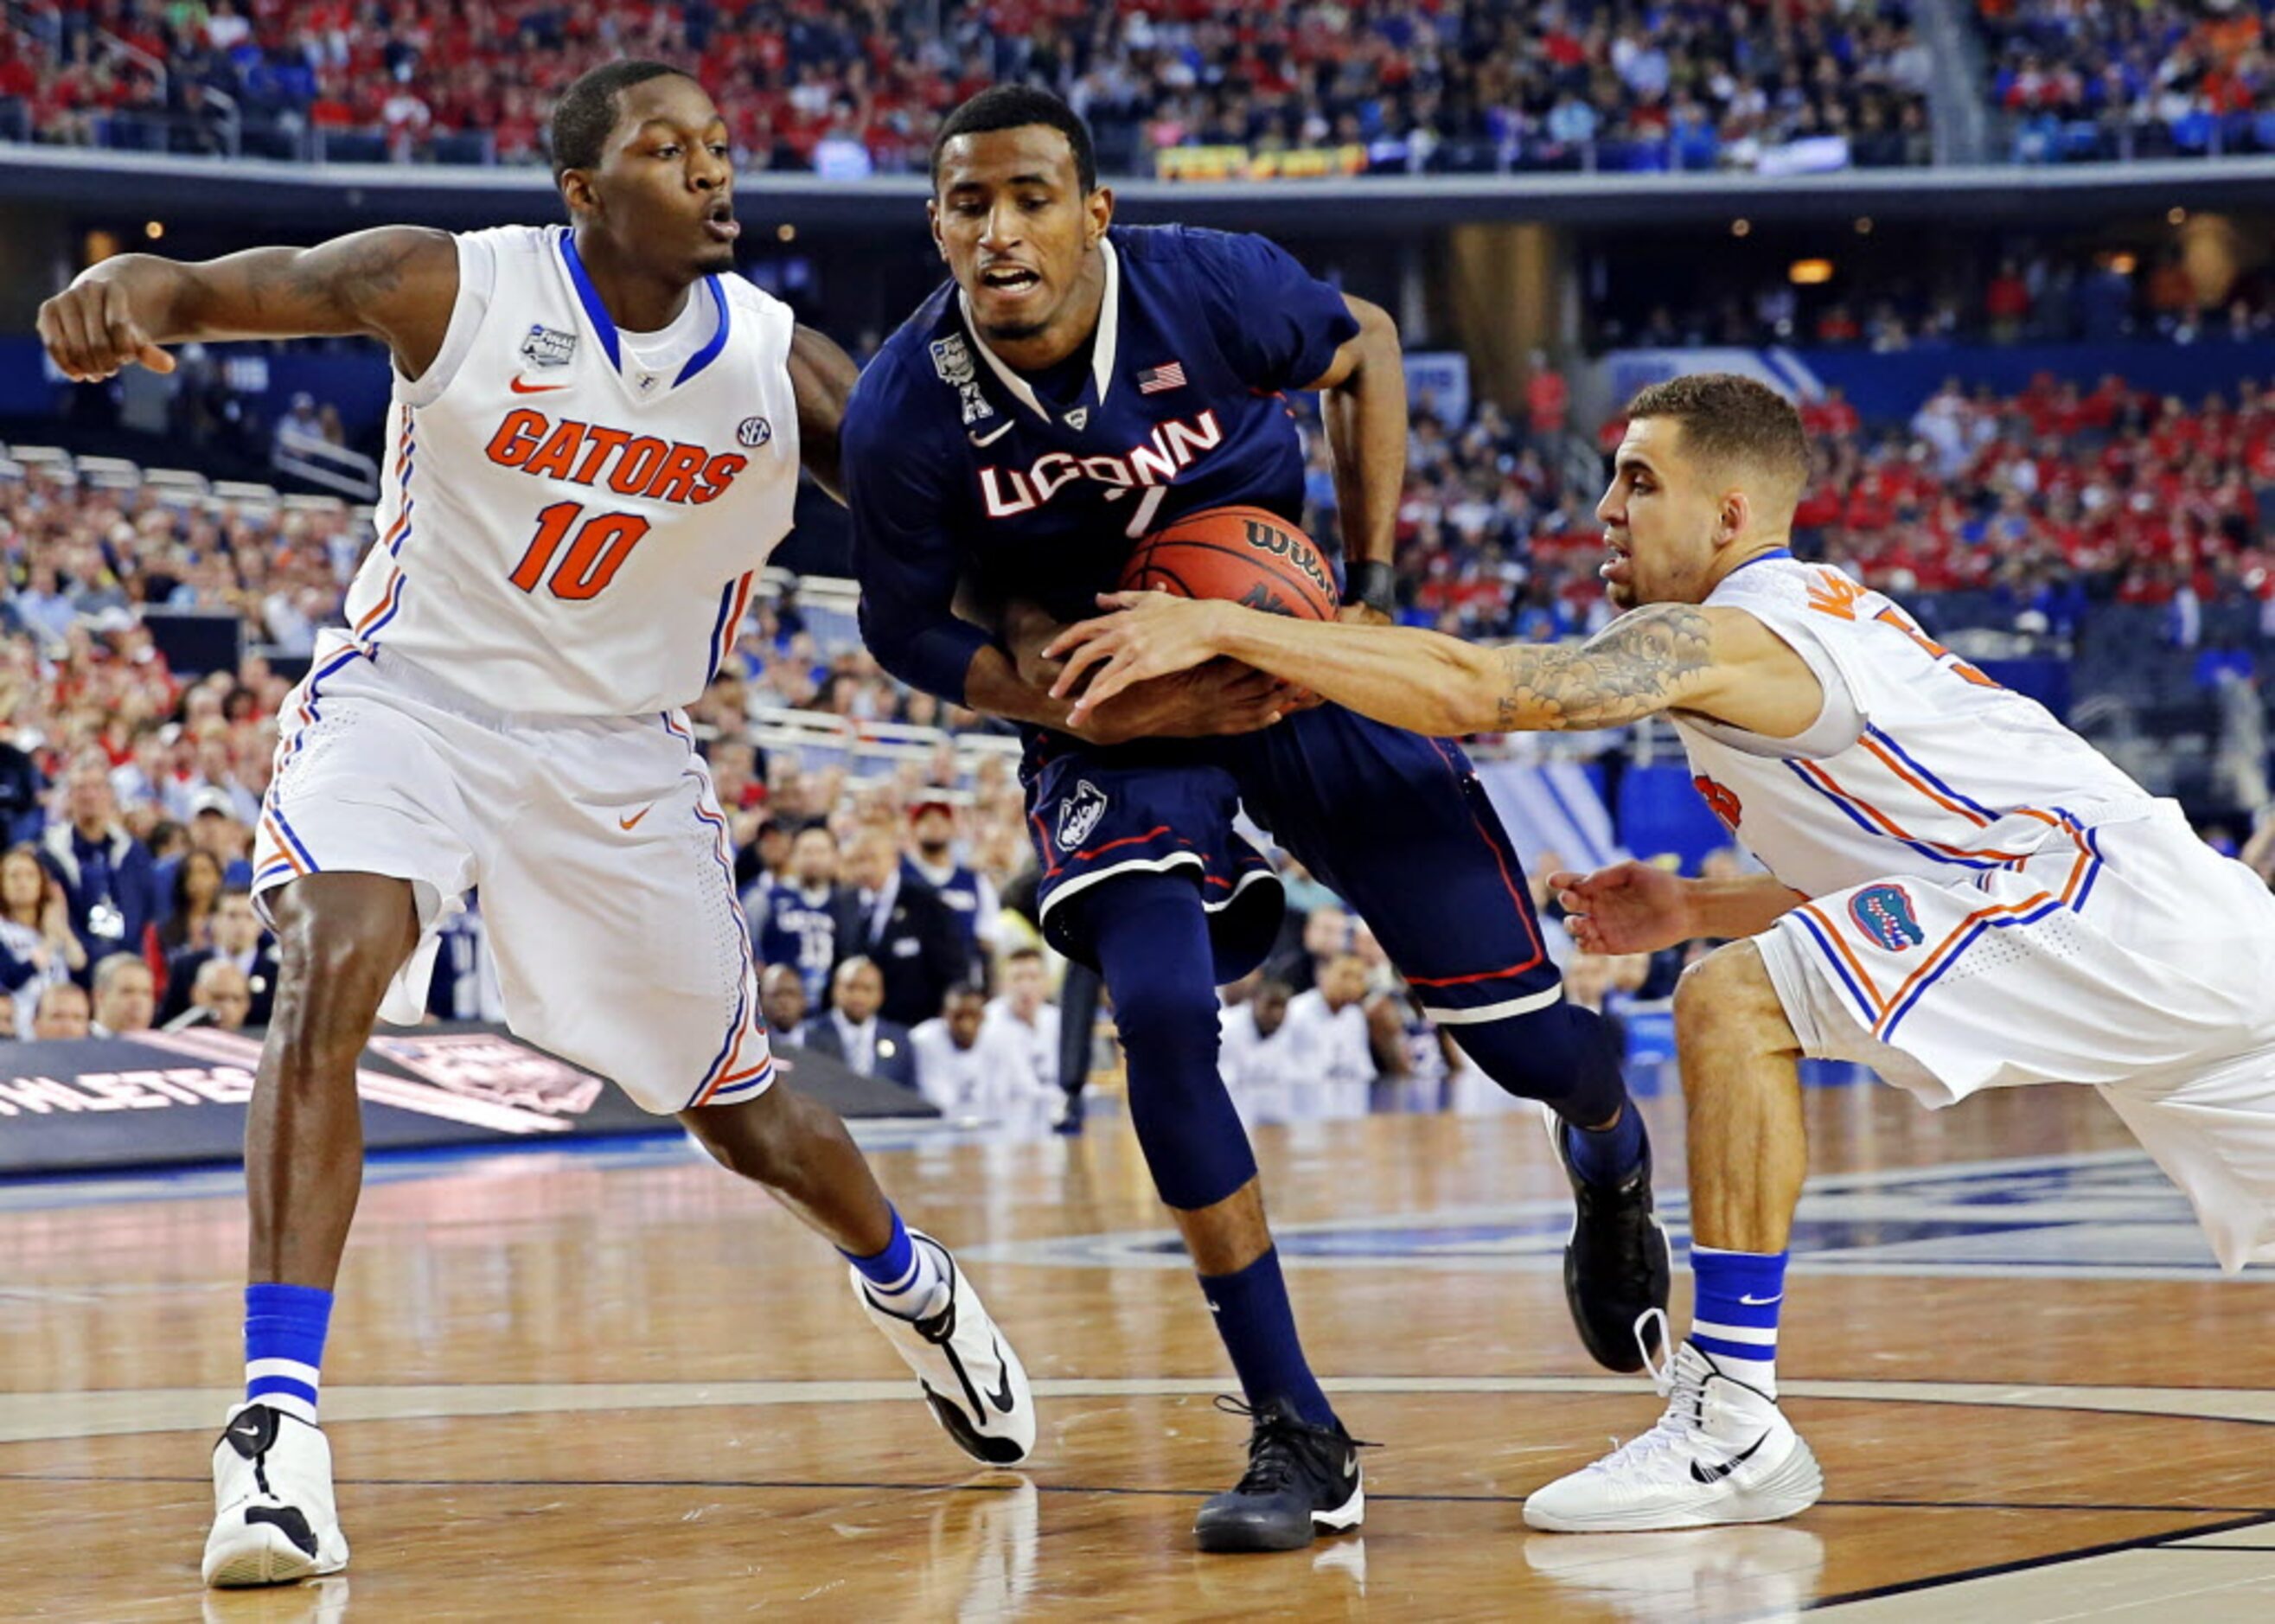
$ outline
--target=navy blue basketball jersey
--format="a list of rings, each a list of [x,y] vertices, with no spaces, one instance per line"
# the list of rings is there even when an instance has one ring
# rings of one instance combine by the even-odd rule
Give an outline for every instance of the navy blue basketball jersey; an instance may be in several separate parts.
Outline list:
[[[953,282],[939,291],[888,340],[851,394],[842,433],[865,637],[881,661],[904,682],[960,700],[965,670],[986,636],[949,613],[960,581],[1036,601],[1065,620],[1094,613],[1094,594],[1114,589],[1134,542],[1179,516],[1232,503],[1258,506],[1300,523],[1304,499],[1304,453],[1283,394],[1317,381],[1358,329],[1342,296],[1273,243],[1258,237],[1169,226],[1113,229],[1101,245],[1107,283],[1090,352],[1044,376],[1022,376],[992,353],[971,329]]]
[[[833,892],[827,886],[812,894],[791,883],[773,880],[745,897],[746,909],[756,918],[759,955],[763,963],[789,965],[797,972],[810,1004],[818,1008],[827,1004],[829,976],[835,959],[835,918]]]

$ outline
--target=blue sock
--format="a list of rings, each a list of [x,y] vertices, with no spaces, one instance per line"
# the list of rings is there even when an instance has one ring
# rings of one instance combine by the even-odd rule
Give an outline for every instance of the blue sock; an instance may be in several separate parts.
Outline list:
[[[1719,1250],[1693,1244],[1690,1254],[1696,1291],[1689,1340],[1729,1375],[1774,1398],[1777,1328],[1788,1253],[1765,1254]]]
[[[1648,1142],[1641,1116],[1631,1098],[1621,1106],[1618,1118],[1609,1126],[1599,1129],[1585,1128],[1568,1121],[1561,1127],[1572,1165],[1582,1179],[1593,1185],[1606,1188],[1618,1184],[1640,1167]]]
[[[933,1300],[945,1282],[931,1253],[914,1245],[896,1209],[892,1210],[893,1235],[884,1250],[865,1257],[840,1250],[869,1284],[871,1298],[884,1311],[911,1319],[926,1318],[946,1306]]]
[[[327,1288],[262,1282],[246,1288],[244,1335],[247,1401],[259,1401],[313,1424],[317,1421],[321,1365],[334,1295]]]
[[[1250,1406],[1259,1409],[1275,1399],[1287,1399],[1304,1422],[1323,1427],[1337,1424],[1334,1413],[1311,1371],[1301,1348],[1276,1250],[1271,1247],[1249,1265],[1229,1275],[1198,1276],[1220,1335],[1232,1360]]]

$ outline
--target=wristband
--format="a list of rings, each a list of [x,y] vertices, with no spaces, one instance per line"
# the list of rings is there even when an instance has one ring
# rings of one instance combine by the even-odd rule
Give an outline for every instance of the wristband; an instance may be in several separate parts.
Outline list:
[[[1394,565],[1387,561],[1364,560],[1353,566],[1349,573],[1351,599],[1387,615],[1395,617],[1397,576]]]

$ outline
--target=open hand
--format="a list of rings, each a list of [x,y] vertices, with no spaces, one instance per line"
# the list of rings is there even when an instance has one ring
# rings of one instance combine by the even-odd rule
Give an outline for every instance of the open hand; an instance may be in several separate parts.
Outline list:
[[[1318,702],[1264,673],[1229,660],[1212,659],[1196,667],[1135,684],[1110,699],[1084,707],[1085,719],[1069,726],[1088,743],[1111,745],[1142,737],[1202,737],[1249,733],[1277,723],[1283,716]]]
[[[1630,859],[1590,874],[1563,870],[1548,875],[1548,883],[1568,916],[1567,925],[1576,945],[1589,953],[1613,955],[1654,952],[1696,936],[1686,884],[1677,874]]]
[[[1158,592],[1122,592],[1099,595],[1099,606],[1115,612],[1066,628],[1044,652],[1047,657],[1065,662],[1051,692],[1055,699],[1077,697],[1069,721],[1079,728],[1096,709],[1136,684],[1193,668],[1215,656],[1214,634],[1223,606]]]

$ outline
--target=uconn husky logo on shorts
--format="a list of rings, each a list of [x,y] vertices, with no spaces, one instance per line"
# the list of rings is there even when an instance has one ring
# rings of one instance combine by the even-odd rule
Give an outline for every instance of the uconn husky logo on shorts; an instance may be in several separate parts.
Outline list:
[[[1878,884],[1859,891],[1851,901],[1849,912],[1859,927],[1883,948],[1892,952],[1901,952],[1924,940],[1910,897],[1901,886]]]
[[[1071,852],[1078,849],[1097,827],[1108,804],[1107,797],[1089,781],[1084,779],[1061,805],[1054,840],[1062,851]]]

